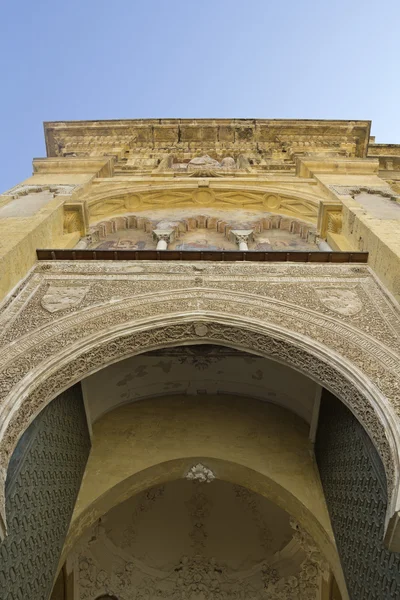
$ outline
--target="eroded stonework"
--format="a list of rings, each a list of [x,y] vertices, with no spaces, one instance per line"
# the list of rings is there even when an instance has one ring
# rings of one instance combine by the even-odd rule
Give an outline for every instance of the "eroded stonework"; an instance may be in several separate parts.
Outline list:
[[[214,263],[94,262],[57,262],[40,263],[4,307],[0,318],[2,351],[0,360],[1,376],[0,391],[3,422],[1,449],[1,467],[5,474],[10,455],[19,437],[42,407],[66,387],[110,363],[135,354],[174,345],[200,343],[211,343],[231,346],[284,362],[306,374],[341,398],[367,429],[384,462],[395,508],[397,499],[398,463],[398,421],[400,413],[400,359],[398,355],[400,324],[398,308],[378,285],[369,268],[363,265],[229,264]],[[50,290],[51,303],[46,305]]]

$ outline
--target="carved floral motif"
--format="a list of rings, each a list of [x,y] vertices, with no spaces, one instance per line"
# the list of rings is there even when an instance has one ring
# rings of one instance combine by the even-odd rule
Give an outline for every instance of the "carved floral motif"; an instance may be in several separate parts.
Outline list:
[[[200,553],[189,556],[183,556],[173,568],[167,571],[148,567],[137,559],[119,561],[119,566],[115,572],[107,572],[101,568],[87,551],[83,551],[78,559],[78,600],[93,600],[101,594],[112,594],[123,600],[151,600],[157,597],[172,600],[241,600],[247,598],[258,600],[317,600],[319,591],[320,580],[327,567],[318,551],[311,554],[307,548],[298,574],[284,576],[280,571],[279,562],[272,558],[271,563],[264,562],[253,566],[251,570],[243,571],[233,570],[218,562],[212,557],[205,556]]]
[[[215,479],[215,475],[212,470],[200,463],[198,463],[192,467],[186,475],[186,479],[203,483],[209,483]]]
[[[372,278],[368,267],[360,265],[229,265],[203,264],[201,288],[193,288],[200,264],[143,264],[65,263],[41,263],[4,307],[1,317],[3,348],[0,358],[0,395],[5,411],[18,399],[18,407],[10,415],[2,442],[0,458],[4,476],[9,457],[19,436],[39,411],[63,389],[109,363],[138,353],[173,345],[197,343],[200,337],[207,342],[239,348],[281,361],[305,373],[329,389],[345,402],[368,431],[384,461],[390,489],[398,479],[395,439],[385,415],[391,413],[393,420],[400,416],[400,360],[397,352],[400,327],[398,311]],[[78,305],[84,309],[59,317],[57,297],[50,304],[57,314],[44,310],[39,300],[43,295],[43,287],[65,285],[67,289],[81,284],[90,287]],[[153,327],[131,328],[134,323],[150,318]],[[314,290],[330,288],[323,304]],[[360,386],[361,379],[353,373],[357,370],[370,380],[368,386]],[[326,304],[327,295],[337,289],[333,303]],[[176,322],[176,315],[190,315],[189,321]],[[79,300],[80,291],[73,299],[65,296],[68,305]],[[358,310],[361,297],[358,290],[363,294],[363,310]],[[104,333],[119,330],[121,334],[108,336]],[[334,317],[326,313],[332,308],[336,309]],[[25,380],[19,392],[14,391]]]

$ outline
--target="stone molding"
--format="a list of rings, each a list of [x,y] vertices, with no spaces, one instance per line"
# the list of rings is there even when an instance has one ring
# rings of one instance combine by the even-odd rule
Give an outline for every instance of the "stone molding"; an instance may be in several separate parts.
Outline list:
[[[251,150],[260,152],[260,149],[279,152],[310,152],[325,148],[355,156],[365,157],[370,133],[370,121],[247,119],[141,119],[139,120],[49,122],[44,123],[47,155],[51,157],[74,153],[81,155],[98,156],[116,154],[127,148],[152,149],[178,148],[201,149],[195,156],[215,151],[215,145],[241,153]]]
[[[54,197],[59,195],[64,196],[68,196],[72,194],[79,186],[70,184],[60,185],[57,184],[53,185],[30,185],[20,184],[3,193],[3,196],[10,196],[15,199],[16,198],[34,193],[40,193],[46,191],[52,193]]]
[[[377,285],[368,267],[357,265],[246,265],[122,263],[51,263],[40,263],[4,308],[0,320],[5,330],[0,342],[3,346],[0,363],[0,413],[3,424],[0,440],[1,473],[4,481],[10,456],[20,436],[43,407],[62,391],[91,373],[128,356],[169,346],[202,342],[225,345],[283,362],[307,375],[337,395],[354,413],[369,433],[384,463],[391,495],[389,517],[398,509],[400,384],[400,358],[397,353],[400,325],[398,309]],[[51,289],[51,310],[46,309],[42,300]],[[86,286],[84,295],[71,289]],[[60,304],[57,301],[57,285],[61,288]],[[371,309],[375,314],[375,322],[371,322]]]
[[[120,185],[102,180],[91,186],[90,190],[82,194],[79,200],[87,202],[91,225],[115,215],[160,208],[193,208],[197,207],[210,208],[239,209],[243,208],[254,211],[270,212],[305,220],[312,223],[316,221],[321,196],[314,187],[307,184],[304,189],[296,190],[287,185],[252,185],[248,183],[228,181],[221,185],[204,188],[198,185],[197,181],[191,179],[188,183],[178,182],[164,182],[156,184],[152,182],[151,186],[134,182],[124,182]]]

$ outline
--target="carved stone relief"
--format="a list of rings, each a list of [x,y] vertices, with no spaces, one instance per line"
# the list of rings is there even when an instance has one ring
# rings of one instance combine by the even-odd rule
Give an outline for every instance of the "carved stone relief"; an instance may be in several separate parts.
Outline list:
[[[41,299],[41,304],[44,309],[50,313],[58,312],[70,308],[74,307],[79,305],[91,287],[86,284],[78,284],[73,286],[55,285],[50,284],[46,292]]]
[[[329,393],[323,392],[316,446],[316,457],[338,549],[347,583],[350,599],[373,598],[379,600],[389,600],[398,598],[400,593],[400,554],[388,551],[383,542],[387,493],[384,469],[377,453],[370,440],[351,412]]]
[[[186,475],[186,479],[203,483],[211,483],[215,478],[213,471],[208,468],[204,465],[199,463],[192,467]]]
[[[343,289],[330,287],[328,288],[316,288],[316,293],[322,303],[330,310],[346,316],[351,316],[355,315],[361,311],[363,307],[361,300],[355,291],[348,289]]]
[[[175,161],[173,156],[169,155],[161,160],[156,171],[161,171],[172,170],[181,174],[186,174],[192,177],[221,177],[225,175],[233,175],[237,171],[248,172],[252,169],[249,161],[244,155],[239,155],[237,160],[229,156],[224,158],[220,161],[214,159],[207,155],[199,156],[192,159],[187,163],[183,162]]]
[[[90,447],[90,442],[80,386],[75,386],[59,396],[41,413],[22,438],[12,459],[7,481],[7,514],[9,518],[9,529],[7,537],[0,544],[0,598],[9,600],[32,599],[47,599],[51,591],[58,563],[81,482]]]
[[[291,189],[280,189],[278,193],[272,189],[267,192],[256,187],[249,190],[248,185],[227,190],[216,188],[197,187],[191,190],[186,187],[181,190],[174,188],[169,189],[165,187],[161,190],[137,191],[131,188],[123,190],[112,190],[112,196],[107,197],[111,192],[105,188],[103,194],[99,192],[97,197],[92,193],[87,198],[90,217],[95,222],[114,213],[121,214],[132,211],[153,210],[163,208],[176,209],[194,208],[199,205],[203,207],[231,209],[240,209],[275,212],[285,215],[289,215],[312,223],[316,222],[318,212],[319,198],[305,192],[300,195],[295,195]]]
[[[106,515],[104,526],[99,530],[95,527],[84,535],[71,554],[69,560],[75,564],[77,600],[93,600],[103,593],[124,600],[159,597],[174,600],[193,600],[200,597],[212,600],[247,598],[279,600],[317,600],[321,578],[327,575],[330,569],[311,537],[295,523],[290,521],[289,515],[249,490],[223,482],[214,482],[211,486],[191,485],[187,488],[174,482],[166,485],[162,496],[156,495],[148,506],[148,516],[134,507],[143,505],[143,495],[129,499]],[[124,528],[125,514],[132,513],[135,524],[135,541],[121,546],[120,539],[128,537]],[[221,527],[227,528],[228,534],[223,535]]]
[[[9,196],[13,196],[11,197],[16,198],[34,193],[39,193],[45,191],[49,191],[55,195],[53,196],[62,195],[70,195],[80,186],[71,184],[67,185],[33,185],[19,184],[6,192],[2,195]]]
[[[367,429],[382,457],[391,490],[398,478],[397,435],[390,424],[399,418],[400,408],[399,358],[397,353],[400,328],[397,308],[378,286],[366,266],[290,265],[153,264],[58,263],[50,262],[40,264],[6,305],[0,318],[4,324],[0,390],[3,414],[10,414],[2,443],[2,468],[6,469],[8,458],[17,440],[34,416],[59,391],[109,363],[134,354],[168,346],[203,341],[237,347],[279,360],[307,374],[339,396],[351,409]],[[54,312],[44,309],[42,301],[48,289],[62,283],[66,288],[79,286],[79,293],[51,296],[47,304]],[[152,326],[130,327],[143,319],[150,319]],[[188,323],[181,315],[190,315]]]

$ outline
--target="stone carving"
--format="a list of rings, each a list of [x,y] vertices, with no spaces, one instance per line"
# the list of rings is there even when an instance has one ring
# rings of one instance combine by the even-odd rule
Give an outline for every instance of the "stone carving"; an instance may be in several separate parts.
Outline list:
[[[48,191],[54,194],[54,196],[63,195],[70,195],[80,186],[71,184],[69,185],[30,185],[20,184],[7,191],[3,195],[12,197],[16,198],[30,194],[35,193],[39,193],[44,191]]]
[[[331,288],[316,288],[315,291],[321,302],[328,308],[333,311],[346,316],[354,316],[362,310],[362,302],[355,291],[349,289]]]
[[[76,231],[82,231],[82,221],[81,216],[79,212],[74,210],[64,211],[64,221],[63,223],[64,233],[69,234],[67,233],[72,233]]]
[[[327,210],[327,232],[339,234],[342,232],[343,217],[342,211],[331,211]]]
[[[167,170],[172,168],[173,164],[174,158],[172,154],[170,154],[165,157],[161,159],[159,164],[157,168],[157,171],[162,171]]]
[[[308,555],[302,561],[298,575],[282,575],[279,562],[273,558],[270,563],[266,562],[257,564],[247,571],[233,570],[220,563],[213,557],[205,556],[200,552],[187,556],[183,556],[172,569],[166,570],[151,568],[138,560],[131,558],[119,559],[119,569],[114,573],[106,573],[89,554],[84,550],[78,558],[79,575],[78,582],[78,600],[93,600],[101,594],[115,595],[122,600],[140,600],[144,598],[163,598],[173,600],[195,600],[201,598],[209,600],[237,600],[241,598],[250,598],[260,600],[318,600],[320,583],[323,572],[319,563]],[[292,541],[292,552],[300,549],[296,543]]]
[[[212,208],[261,210],[289,216],[307,221],[310,227],[317,222],[318,208],[318,199],[310,194],[300,194],[292,189],[279,187],[279,191],[272,189],[255,189],[250,191],[246,189],[235,189],[232,184],[232,189],[208,188],[207,181],[208,173],[197,173],[198,182],[192,182],[192,189],[187,186],[179,191],[172,188],[161,191],[154,190],[150,185],[148,189],[141,189],[137,192],[132,186],[117,191],[113,190],[113,197],[108,197],[110,189],[104,189],[104,198],[96,199],[82,195],[81,200],[87,200],[90,215],[97,221],[117,214],[124,215],[137,209],[152,211],[160,207],[160,202],[164,208],[193,208],[194,204],[204,207],[212,206]],[[271,196],[279,197],[279,202],[276,207],[276,200],[271,200]]]
[[[139,214],[117,216],[102,220],[90,228],[91,243],[97,243],[116,231],[136,229],[146,231],[152,230],[159,225],[159,221]],[[279,229],[292,234],[306,240],[310,236],[316,234],[315,227],[309,223],[290,217],[268,214],[259,219],[252,220],[251,224],[254,231],[259,233],[268,231],[272,229]],[[182,217],[174,221],[174,235],[178,238],[180,230],[190,231],[195,228],[199,229],[203,228],[213,231],[218,231],[221,235],[228,236],[231,229],[235,224],[233,217],[226,216],[220,219],[207,215],[194,214],[189,217]],[[214,202],[214,197],[209,194],[209,198],[204,198],[204,194],[200,195],[196,192],[193,199],[203,205]],[[280,208],[275,203],[271,210]],[[266,206],[267,211],[270,208]]]
[[[186,475],[186,479],[203,483],[209,483],[215,479],[215,475],[212,470],[211,470],[202,464],[198,463],[190,469]]]
[[[174,239],[174,229],[157,229],[153,231],[153,238],[157,241],[157,245],[156,250],[165,250],[168,248],[168,244]]]
[[[383,544],[383,539],[387,501],[386,480],[382,463],[373,444],[357,420],[349,410],[329,393],[323,393],[316,445],[316,457],[338,549],[350,597],[355,598],[380,598],[388,600],[400,597],[400,555],[389,551]]]
[[[204,323],[196,323],[194,327],[195,334],[200,337],[204,337],[206,336],[208,332],[208,328],[206,324]]]
[[[174,163],[170,157],[163,159],[157,169],[159,171],[170,169],[183,173],[185,173],[191,177],[221,177],[227,174],[233,175],[236,170],[242,171],[250,171],[251,169],[249,160],[242,155],[239,155],[237,161],[233,158],[229,156],[223,158],[221,162],[212,158],[208,154],[192,158],[188,163],[183,163],[178,160]]]
[[[247,230],[231,230],[231,233],[237,245],[241,251],[248,251],[248,245],[249,241],[253,239],[253,229]]]
[[[200,153],[213,153],[217,141],[220,152],[227,155],[233,151],[254,157],[260,161],[270,158],[272,154],[286,164],[293,153],[298,152],[316,153],[325,149],[349,156],[364,157],[366,141],[368,137],[369,123],[365,122],[354,123],[333,121],[314,121],[311,128],[308,121],[289,121],[237,119],[218,121],[213,119],[201,120],[159,120],[155,128],[152,121],[140,120],[131,120],[115,122],[81,122],[79,134],[74,130],[75,124],[61,123],[46,123],[46,145],[50,156],[70,156],[75,154],[79,156],[119,156],[122,147],[128,149],[128,162],[133,161],[133,168],[145,170],[150,156],[154,155],[154,149],[160,145],[174,148],[178,160],[187,156],[193,157]],[[293,169],[293,165],[289,163],[288,167]]]
[[[53,313],[72,308],[80,304],[89,290],[89,286],[87,285],[78,284],[73,286],[50,285],[41,300],[41,304],[44,309],[51,313]]]
[[[197,157],[193,158],[189,163],[189,166],[195,166],[193,167],[207,165],[216,168],[220,168],[221,164],[216,160],[207,155],[203,155],[205,156]]]
[[[221,352],[218,351],[221,350],[210,345],[201,345],[197,346],[191,346],[179,348],[180,352],[172,355],[177,356],[180,364],[189,364],[193,366],[198,370],[206,370],[210,365],[218,363],[225,355]]]
[[[184,599],[201,597],[206,598],[212,598],[221,596],[221,575],[222,571],[216,563],[214,558],[205,558],[201,556],[196,556],[189,558],[184,556],[175,571],[177,575],[175,586],[180,598]]]
[[[11,461],[7,483],[6,502],[9,521],[8,535],[0,545],[0,596],[9,600],[49,598],[59,559],[79,489],[90,446],[90,442],[80,386],[74,386],[59,396],[40,414],[21,439]]]
[[[11,403],[0,405],[8,411],[13,404],[18,384],[18,408],[11,413],[2,442],[1,462],[4,474],[16,441],[32,419],[58,391],[88,375],[92,371],[122,358],[168,345],[192,343],[199,340],[198,330],[208,342],[241,348],[282,361],[302,371],[338,395],[351,409],[369,432],[384,462],[390,490],[395,489],[398,474],[393,467],[396,462],[396,438],[386,414],[395,420],[400,412],[399,358],[396,353],[400,331],[398,312],[378,287],[365,265],[289,265],[203,264],[204,287],[193,292],[195,273],[194,265],[175,263],[163,264],[141,263],[139,274],[137,264],[57,263],[41,263],[9,301],[2,314],[3,348],[1,355],[0,397]],[[39,282],[76,284],[79,279],[86,284],[96,284],[96,295],[88,294],[79,305],[86,308],[61,319],[42,309],[39,299],[43,291],[36,292]],[[353,323],[350,315],[326,316],[314,288],[322,285],[348,289],[349,280],[361,288],[368,301]],[[160,318],[159,324],[150,329],[146,325],[119,336],[104,337],[105,330],[117,330],[138,320]],[[170,323],[169,314],[191,314],[201,311],[200,321]],[[366,387],[354,373],[357,369],[370,379]],[[223,315],[231,321],[229,325],[216,319],[215,314]],[[172,292],[152,294],[161,287]],[[93,339],[92,345],[82,344],[85,339]],[[23,336],[23,343],[15,344],[14,340]],[[337,368],[338,360],[347,374]],[[284,330],[291,332],[290,339],[285,337]],[[257,332],[250,325],[258,322]],[[110,302],[116,295],[122,300]],[[303,340],[311,340],[305,349]],[[58,353],[65,358],[54,360]],[[212,321],[203,321],[209,314]],[[95,341],[100,332],[103,337]]]

